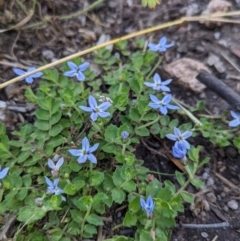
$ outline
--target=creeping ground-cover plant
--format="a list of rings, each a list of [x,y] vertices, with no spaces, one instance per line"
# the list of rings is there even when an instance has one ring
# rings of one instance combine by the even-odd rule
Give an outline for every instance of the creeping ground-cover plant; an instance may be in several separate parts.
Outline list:
[[[240,151],[240,137],[233,137],[239,123],[239,114],[232,111],[231,114],[234,119],[228,125],[233,128],[228,132],[226,123],[222,123],[220,118],[214,121],[203,114],[196,123],[197,115],[205,110],[204,103],[198,101],[197,106],[187,110],[179,104],[169,86],[172,79],[162,80],[157,68],[163,59],[165,51],[175,45],[164,36],[154,44],[150,42],[146,51],[144,39],[138,39],[133,54],[127,49],[127,41],[118,42],[112,50],[101,49],[93,53],[89,61],[78,59],[65,63],[57,69],[51,69],[31,75],[25,79],[26,83],[25,97],[36,107],[33,123],[24,123],[18,130],[11,133],[11,140],[6,134],[5,126],[0,125],[0,154],[1,158],[0,179],[0,214],[4,217],[15,215],[17,228],[14,234],[14,240],[44,240],[63,241],[96,239],[101,229],[110,231],[102,234],[109,241],[165,241],[170,240],[172,227],[175,227],[175,219],[179,212],[184,212],[184,203],[194,203],[194,196],[186,191],[186,186],[191,185],[198,189],[204,188],[204,183],[195,176],[198,169],[210,160],[202,155],[200,146],[193,147],[194,139],[197,135],[202,135],[216,145],[223,147],[233,143]],[[144,159],[138,158],[137,147],[141,146],[141,141],[152,136],[162,139],[168,148],[169,156],[179,161],[185,172],[175,171],[175,183],[164,177],[164,181],[158,180],[162,173],[149,178],[148,174],[156,172],[145,167]],[[119,236],[117,231],[123,227],[131,227],[133,231],[131,237]],[[119,206],[123,215],[120,223],[112,222],[112,215]],[[93,62],[101,69],[101,75],[96,75],[91,66]],[[38,77],[38,87],[33,92],[31,84]],[[15,68],[14,71],[19,76],[26,72]],[[106,229],[98,228],[107,225]]]

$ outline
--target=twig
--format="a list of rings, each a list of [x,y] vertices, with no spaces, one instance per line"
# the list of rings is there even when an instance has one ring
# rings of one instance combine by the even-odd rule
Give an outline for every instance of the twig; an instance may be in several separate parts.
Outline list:
[[[218,238],[217,234],[212,241],[216,241]]]
[[[102,230],[103,232],[103,226],[99,226],[98,229],[97,241],[102,241],[103,239]]]
[[[231,225],[227,222],[222,222],[222,223],[206,224],[181,224],[174,226],[178,228],[181,227],[193,229],[197,229],[210,228],[221,228],[228,227]]]
[[[209,73],[205,70],[201,70],[199,74],[196,77],[200,82],[204,84],[210,89],[216,93],[232,106],[235,109],[239,111],[240,111],[240,96],[229,87],[214,76]]]
[[[16,219],[16,215],[12,215],[9,220],[8,219],[3,228],[3,229],[0,234],[0,240],[4,240],[8,237],[6,237],[6,233],[7,233],[11,225],[15,220]]]
[[[232,63],[234,62],[230,59],[228,59],[230,58],[223,53],[220,53],[223,58],[227,61],[240,73],[240,69],[237,67],[235,63]]]
[[[238,187],[234,184],[228,180],[218,173],[216,172],[213,173],[226,184],[230,187],[236,190],[238,190]]]
[[[180,25],[186,22],[198,22],[204,20],[206,20],[212,22],[226,22],[226,19],[222,18],[216,18],[217,14],[213,14],[208,16],[185,17],[184,17],[177,20],[161,24],[157,26],[149,28],[129,34],[119,38],[106,42],[88,49],[84,50],[61,59],[49,64],[40,67],[32,71],[25,74],[12,79],[2,84],[0,84],[0,89],[1,89],[11,84],[26,78],[27,77],[33,74],[56,66],[60,64],[73,59],[84,55],[107,46],[112,45],[121,41],[130,39],[139,36],[155,31],[178,25]],[[221,16],[229,16],[240,15],[240,11],[234,11],[236,12],[227,13],[226,14]],[[234,20],[229,20],[229,22],[233,21]]]

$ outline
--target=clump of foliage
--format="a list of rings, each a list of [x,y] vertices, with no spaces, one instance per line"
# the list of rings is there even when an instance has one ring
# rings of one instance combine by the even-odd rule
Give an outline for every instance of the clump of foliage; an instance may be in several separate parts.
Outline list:
[[[9,140],[4,126],[0,124],[0,151],[2,168],[0,174],[0,215],[16,214],[19,226],[14,235],[15,240],[37,240],[70,241],[76,236],[77,240],[96,237],[99,226],[103,226],[110,209],[126,203],[127,209],[122,223],[112,228],[112,233],[120,227],[132,227],[136,230],[135,237],[114,236],[107,241],[155,240],[162,241],[170,239],[172,229],[175,225],[175,216],[184,211],[183,202],[194,203],[194,197],[184,189],[190,184],[198,188],[204,188],[204,183],[195,176],[196,171],[203,165],[208,162],[209,158],[199,159],[200,147],[193,147],[186,139],[199,133],[213,142],[224,146],[230,143],[231,134],[223,132],[224,126],[217,125],[218,130],[206,116],[200,119],[203,125],[189,123],[179,123],[178,113],[184,114],[185,109],[180,106],[173,99],[168,86],[171,80],[162,81],[160,75],[155,72],[162,60],[163,53],[174,44],[168,44],[165,36],[157,44],[149,43],[150,51],[144,51],[144,41],[140,39],[136,43],[135,53],[128,52],[126,40],[115,45],[116,55],[106,48],[93,53],[93,61],[102,70],[99,76],[91,69],[91,64],[80,59],[76,59],[63,65],[58,69],[47,70],[29,77],[25,82],[32,83],[35,78],[42,77],[35,94],[28,85],[25,95],[29,102],[36,105],[35,118],[34,123],[24,123],[19,130],[12,133],[13,138]],[[172,150],[172,155],[184,164],[186,173],[176,171],[175,175],[179,185],[178,187],[168,180],[161,182],[156,178],[149,180],[148,175],[151,171],[143,166],[144,162],[136,157],[135,148],[142,138],[154,135],[175,141]],[[190,110],[193,114],[204,108],[201,102]],[[15,74],[22,75],[21,70],[15,69]]]

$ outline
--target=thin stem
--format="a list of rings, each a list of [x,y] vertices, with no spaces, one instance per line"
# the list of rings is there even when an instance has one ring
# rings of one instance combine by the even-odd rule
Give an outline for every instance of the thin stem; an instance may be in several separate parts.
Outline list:
[[[102,132],[102,131],[98,125],[93,121],[92,122],[93,127],[95,127],[101,134]]]
[[[155,71],[159,66],[161,64],[163,57],[164,56],[160,56],[158,62],[156,64],[147,76],[146,79],[149,79]]]
[[[152,125],[160,120],[160,116],[159,115],[156,119],[143,125],[136,128],[136,130],[139,129],[147,127]]]
[[[202,123],[190,112],[177,101],[176,99],[172,98],[172,101],[176,103],[186,114],[194,123],[200,126],[202,126]]]
[[[165,176],[175,176],[175,174],[170,174],[158,172],[149,170],[148,172],[150,173],[159,174]]]
[[[89,216],[92,206],[90,206],[87,211],[83,219],[81,226],[81,238],[83,235],[85,222],[87,217]]]
[[[190,17],[184,17],[180,19],[162,24],[159,25],[154,27],[149,28],[129,34],[119,38],[106,42],[88,49],[79,52],[66,57],[54,62],[40,67],[32,71],[25,74],[12,79],[2,84],[0,84],[0,89],[1,89],[9,85],[26,78],[27,77],[33,74],[56,66],[60,64],[78,57],[92,52],[110,45],[112,45],[121,41],[126,40],[146,34],[155,31],[182,24],[185,22],[196,22],[200,21],[205,20],[212,22],[216,22],[217,21],[222,22],[226,22],[226,19],[218,18],[216,18],[217,14],[211,14],[213,15]],[[231,13],[234,15],[240,15],[240,11],[236,11]],[[226,17],[228,13],[226,13]],[[230,22],[234,20],[229,21]]]
[[[111,231],[115,231],[117,229],[122,227],[124,225],[121,223],[117,225],[112,228]]]
[[[125,155],[126,148],[126,144],[123,144],[122,147],[122,155]]]
[[[211,228],[221,228],[228,227],[231,225],[227,222],[222,222],[222,223],[206,224],[182,224],[174,226],[176,227],[180,227],[189,228],[196,229]]]
[[[23,3],[19,0],[16,0],[17,3],[26,15],[30,14],[28,13],[27,9],[24,4],[21,4]]]

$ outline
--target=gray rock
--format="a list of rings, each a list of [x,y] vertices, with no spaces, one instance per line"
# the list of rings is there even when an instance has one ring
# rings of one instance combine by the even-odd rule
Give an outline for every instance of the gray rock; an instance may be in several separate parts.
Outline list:
[[[237,204],[236,200],[230,200],[227,204],[228,207],[233,210],[237,210],[238,208],[238,202]]]

